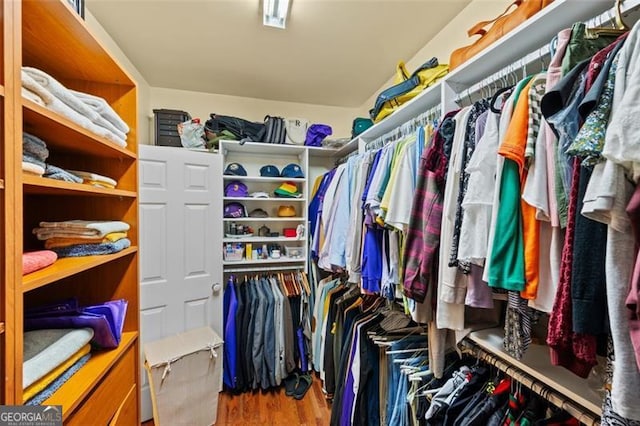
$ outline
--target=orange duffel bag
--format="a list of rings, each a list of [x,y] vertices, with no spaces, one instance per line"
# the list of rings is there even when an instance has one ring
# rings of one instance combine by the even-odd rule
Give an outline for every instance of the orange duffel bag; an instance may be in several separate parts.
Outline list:
[[[481,36],[473,44],[454,50],[450,57],[449,64],[450,70],[452,70],[480,52],[497,40],[534,15],[554,0],[514,0],[501,15],[494,19],[489,21],[483,21],[476,24],[467,32],[469,37],[476,35]],[[517,7],[510,12],[511,7],[515,5]],[[484,29],[490,25],[490,29]]]

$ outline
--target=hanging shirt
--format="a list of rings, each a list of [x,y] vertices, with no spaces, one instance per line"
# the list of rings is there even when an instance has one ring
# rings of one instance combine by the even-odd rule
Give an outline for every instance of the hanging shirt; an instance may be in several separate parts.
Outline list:
[[[385,223],[401,231],[405,232],[409,224],[411,213],[411,206],[415,191],[415,185],[414,185],[416,173],[415,154],[417,147],[415,140],[409,140],[397,163],[395,176],[385,194],[386,200],[384,198],[382,206],[384,209],[386,203],[387,212],[385,216]]]

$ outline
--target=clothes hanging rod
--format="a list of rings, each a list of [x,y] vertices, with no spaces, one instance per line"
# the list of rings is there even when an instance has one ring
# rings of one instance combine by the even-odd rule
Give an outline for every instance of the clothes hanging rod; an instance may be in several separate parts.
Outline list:
[[[388,140],[401,135],[401,134],[415,131],[418,126],[423,126],[432,119],[439,119],[441,114],[441,104],[439,103],[423,112],[386,133],[370,141],[365,144],[365,151],[368,151],[380,148],[386,145],[390,141]]]
[[[284,266],[282,267],[258,267],[236,268],[228,268],[224,269],[225,274],[226,273],[253,272],[272,271],[286,271],[297,270],[302,272],[304,269],[304,267],[296,266]]]
[[[566,411],[580,422],[589,425],[600,425],[600,416],[583,407],[572,400],[531,376],[531,375],[491,353],[485,350],[476,344],[471,342],[465,341],[463,351],[501,370],[507,375],[559,408]]]

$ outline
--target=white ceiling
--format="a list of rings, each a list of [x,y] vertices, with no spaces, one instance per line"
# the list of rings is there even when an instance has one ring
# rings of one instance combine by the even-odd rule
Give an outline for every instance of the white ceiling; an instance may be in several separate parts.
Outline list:
[[[293,102],[351,107],[359,107],[393,75],[397,60],[408,60],[472,0],[293,0],[286,30],[263,27],[260,0],[86,0],[86,6],[118,44],[151,86]]]

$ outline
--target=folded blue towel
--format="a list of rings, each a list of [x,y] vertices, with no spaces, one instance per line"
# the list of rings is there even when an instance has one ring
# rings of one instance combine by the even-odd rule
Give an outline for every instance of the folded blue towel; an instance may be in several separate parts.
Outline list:
[[[44,162],[49,156],[49,152],[47,148],[46,143],[36,136],[30,134],[25,132],[23,135],[23,153],[29,154],[35,158],[40,160]]]
[[[43,169],[45,169],[46,165],[44,161],[39,159],[28,153],[23,153],[22,160],[24,162],[34,164],[42,168]]]
[[[82,367],[87,363],[91,356],[91,352],[81,358],[43,390],[31,399],[25,402],[25,405],[39,405],[46,400],[52,395],[65,383]]]
[[[76,257],[98,255],[103,255],[116,253],[130,247],[131,241],[125,237],[115,242],[95,244],[83,244],[73,245],[65,247],[53,248],[51,250],[57,253],[59,258],[66,257]]]
[[[46,164],[45,174],[43,176],[47,178],[69,182],[82,183],[83,179],[71,173],[66,170],[50,164]]]

